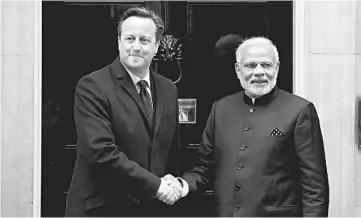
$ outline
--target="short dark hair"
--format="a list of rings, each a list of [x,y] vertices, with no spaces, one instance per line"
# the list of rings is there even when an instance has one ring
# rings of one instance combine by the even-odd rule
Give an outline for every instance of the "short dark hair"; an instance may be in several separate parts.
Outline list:
[[[121,34],[121,30],[123,22],[128,18],[133,16],[138,17],[145,18],[149,18],[153,20],[156,26],[156,39],[157,43],[162,38],[164,29],[164,23],[162,19],[153,11],[147,8],[143,7],[134,7],[127,10],[120,16],[117,29],[118,35],[120,38]]]

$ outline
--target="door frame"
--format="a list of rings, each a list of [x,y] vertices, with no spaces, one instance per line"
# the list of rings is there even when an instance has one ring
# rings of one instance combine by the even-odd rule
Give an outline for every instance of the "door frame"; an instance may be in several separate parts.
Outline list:
[[[303,96],[305,87],[303,78],[302,74],[304,71],[304,63],[305,65],[304,57],[304,53],[305,45],[304,41],[305,37],[305,28],[304,24],[305,4],[304,0],[293,1],[293,93],[300,96]]]
[[[33,164],[34,162],[33,171],[33,217],[41,217],[41,171],[42,156],[41,158],[42,150],[41,136],[42,124],[42,1],[34,1],[34,45],[34,81],[33,79],[34,87],[34,141]]]
[[[42,78],[42,50],[41,46],[42,38],[42,6],[41,1],[35,1],[34,6],[35,19],[34,34],[34,81],[33,79],[34,87],[34,143],[33,190],[33,217],[41,217],[41,142],[41,116],[42,112],[41,108]],[[302,74],[304,71],[304,38],[305,33],[304,22],[304,0],[299,0],[297,1],[293,1],[294,6],[293,9],[293,33],[293,64],[293,93],[303,96],[305,86],[302,78]],[[0,194],[1,192],[1,182],[0,184]],[[0,26],[1,24],[1,15],[0,17]],[[1,50],[1,42],[0,44],[0,52]],[[0,12],[1,10],[1,3],[0,5]],[[0,208],[0,215],[1,213],[1,206]],[[1,82],[1,76],[0,78],[0,84]],[[1,58],[0,63],[1,65]],[[1,113],[1,106],[0,111]]]

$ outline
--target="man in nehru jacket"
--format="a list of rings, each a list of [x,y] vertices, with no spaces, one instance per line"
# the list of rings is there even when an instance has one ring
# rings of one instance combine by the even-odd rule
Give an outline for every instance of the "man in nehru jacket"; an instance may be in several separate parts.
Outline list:
[[[244,41],[236,51],[236,59],[235,68],[237,75],[244,90],[216,101],[214,103],[205,128],[200,145],[195,166],[184,174],[181,178],[175,178],[170,175],[165,177],[181,187],[181,197],[185,197],[189,192],[202,191],[209,183],[213,184],[218,216],[263,216],[324,217],[328,215],[329,199],[329,187],[324,148],[319,119],[314,104],[302,98],[282,90],[276,86],[278,72],[280,63],[277,48],[269,39],[262,37],[253,37]]]

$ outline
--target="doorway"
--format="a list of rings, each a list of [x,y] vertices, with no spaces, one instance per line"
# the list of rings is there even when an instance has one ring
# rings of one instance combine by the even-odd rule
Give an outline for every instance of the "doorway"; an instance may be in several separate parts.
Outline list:
[[[135,2],[121,3],[91,3],[43,2],[42,10],[43,28],[43,56],[42,88],[43,99],[42,180],[42,216],[64,216],[66,196],[72,174],[72,170],[76,156],[76,134],[73,119],[73,97],[76,84],[81,77],[112,62],[117,55],[117,37],[116,26],[119,13],[129,6],[145,6],[146,2]],[[231,48],[224,56],[218,56],[215,47],[217,41],[223,36],[230,34],[236,34],[244,38],[256,35],[262,35],[268,37],[274,42],[278,49],[280,57],[280,67],[278,85],[281,89],[292,92],[293,48],[293,1],[231,2],[214,2],[158,1],[151,4],[159,6],[161,15],[165,21],[166,29],[165,34],[171,34],[178,38],[183,45],[183,51],[181,65],[183,72],[183,78],[177,85],[179,93],[179,98],[197,98],[196,124],[181,124],[182,162],[182,170],[185,171],[193,165],[198,145],[213,102],[218,99],[241,90],[239,82],[234,71],[235,58]],[[202,193],[197,197],[179,205],[177,216],[212,216],[213,212],[209,209],[213,203],[212,186]],[[168,77],[174,77],[160,67],[158,73]],[[200,205],[194,202],[204,202]]]

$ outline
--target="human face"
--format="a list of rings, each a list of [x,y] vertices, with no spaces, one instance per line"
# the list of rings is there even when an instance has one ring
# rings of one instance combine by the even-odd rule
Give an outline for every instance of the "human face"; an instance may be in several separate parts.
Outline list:
[[[138,74],[138,76],[144,76],[148,70],[152,60],[158,49],[158,43],[156,43],[156,26],[153,20],[149,18],[145,18],[137,17],[133,16],[126,19],[123,23],[121,29],[121,35],[118,39],[119,56],[122,63],[130,70],[134,73]]]
[[[255,44],[246,46],[241,52],[240,58],[235,66],[238,79],[239,78],[241,85],[245,90],[245,94],[252,98],[257,98],[262,96],[268,93],[275,87],[277,80],[279,65],[276,61],[276,57],[272,46],[263,42],[262,44]]]

